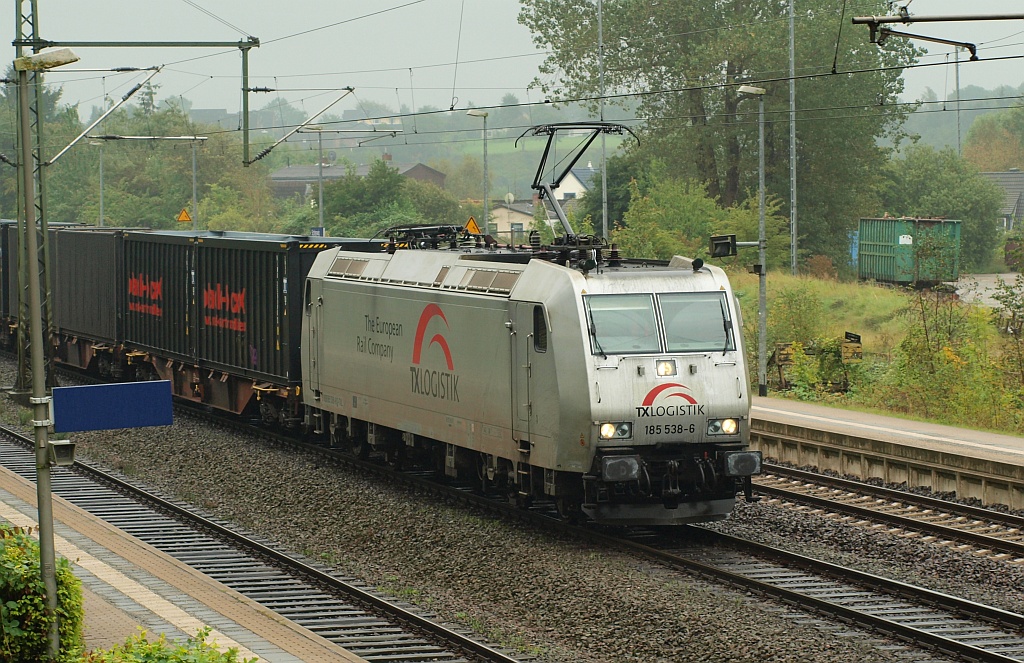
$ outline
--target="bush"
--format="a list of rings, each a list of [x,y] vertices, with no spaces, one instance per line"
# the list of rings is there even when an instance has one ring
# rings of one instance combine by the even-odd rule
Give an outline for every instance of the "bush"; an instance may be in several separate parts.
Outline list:
[[[29,536],[29,532],[0,523],[0,619],[3,631],[0,660],[13,663],[46,660],[49,646],[49,632],[55,616],[47,613],[44,587],[40,567],[39,544]],[[84,647],[82,593],[80,581],[72,574],[70,562],[63,558],[57,558],[56,577],[58,592],[58,605],[57,612],[60,647],[57,661],[67,663],[80,661]]]
[[[84,663],[253,663],[257,658],[238,660],[236,649],[230,649],[226,652],[220,652],[214,644],[206,641],[211,629],[205,626],[184,645],[170,644],[162,633],[156,641],[149,642],[144,631],[106,652],[95,652],[84,658]]]

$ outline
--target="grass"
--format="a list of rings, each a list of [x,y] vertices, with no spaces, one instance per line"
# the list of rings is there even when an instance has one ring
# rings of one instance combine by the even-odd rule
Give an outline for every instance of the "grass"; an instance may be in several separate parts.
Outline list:
[[[772,312],[773,302],[784,291],[800,293],[814,300],[815,320],[805,321],[815,332],[816,337],[843,337],[846,331],[861,335],[864,353],[888,355],[904,334],[903,327],[904,323],[899,314],[910,302],[908,293],[902,290],[873,284],[827,280],[770,271],[766,280],[768,307]],[[756,275],[738,271],[729,273],[733,286],[743,304],[744,314],[748,328],[756,321],[759,282]],[[779,337],[769,328],[769,342],[789,342],[800,339]],[[748,343],[753,343],[756,339],[748,339]]]
[[[1004,370],[1014,340],[1000,334],[987,307],[975,306],[970,311],[957,310],[956,303],[909,291],[871,283],[845,282],[772,272],[767,278],[769,362],[776,343],[791,342],[833,344],[848,331],[861,336],[864,361],[843,371],[835,362],[828,369],[817,361],[786,367],[785,374],[794,389],[780,392],[776,387],[777,369],[769,364],[769,387],[773,396],[814,401],[833,407],[1015,435],[1024,433],[1024,390],[1013,372]],[[744,334],[751,371],[755,373],[758,312],[758,276],[736,271],[729,274],[743,310]],[[931,334],[941,333],[929,341],[931,349],[923,348],[919,338],[907,346],[900,345],[920,322],[922,301],[927,309]],[[835,393],[823,388],[823,381],[850,378],[851,392]],[[944,341],[941,331],[946,323],[961,320],[961,331]],[[928,370],[905,370],[906,361],[913,367],[928,366]],[[914,315],[903,315],[906,310],[915,310]]]

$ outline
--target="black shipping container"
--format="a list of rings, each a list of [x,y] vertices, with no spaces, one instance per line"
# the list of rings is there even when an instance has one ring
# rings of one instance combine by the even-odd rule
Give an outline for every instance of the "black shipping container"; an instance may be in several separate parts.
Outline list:
[[[16,221],[3,220],[0,224],[0,232],[2,236],[0,240],[0,249],[3,253],[2,260],[3,269],[2,284],[2,303],[0,303],[0,311],[5,318],[17,319],[19,315],[19,308],[21,295],[19,271],[20,263],[18,227]],[[84,227],[80,224],[68,223],[55,223],[48,226],[49,234],[48,249],[50,253],[50,273],[51,289],[53,285],[53,263],[55,259],[53,253],[53,239],[55,231],[60,229]],[[40,302],[45,310],[47,301]],[[42,244],[40,240],[37,245],[42,251]]]
[[[50,233],[51,279],[53,297],[52,308],[55,332],[84,337],[96,341],[118,343],[124,340],[122,313],[126,296],[123,269],[123,229],[109,228],[63,229]]]
[[[279,385],[296,385],[301,383],[300,352],[302,291],[305,279],[318,253],[327,248],[342,245],[364,250],[383,251],[383,243],[333,238],[301,238],[293,236],[227,232],[206,234],[197,239],[196,281],[198,358],[202,366]]]
[[[155,354],[235,376],[280,385],[300,385],[301,298],[304,281],[318,252],[340,244],[352,250],[385,251],[385,242],[224,231],[156,231],[144,233],[125,233],[124,254],[127,294],[125,318],[125,344]]]
[[[14,226],[16,234],[16,220],[0,219],[0,319],[8,319],[13,317],[11,310],[10,282],[11,268],[17,269],[17,262],[11,260],[12,252],[9,245],[9,229]],[[18,313],[15,309],[14,314]]]
[[[196,358],[195,344],[196,333],[193,291],[195,233],[147,232],[126,232],[124,236],[124,333],[126,345],[153,353],[165,358],[194,362]]]

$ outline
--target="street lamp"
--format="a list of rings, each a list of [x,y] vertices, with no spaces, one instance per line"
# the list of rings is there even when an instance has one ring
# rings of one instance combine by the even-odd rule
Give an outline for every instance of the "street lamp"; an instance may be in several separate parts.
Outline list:
[[[466,114],[470,116],[481,117],[483,121],[483,212],[484,230],[485,234],[490,234],[488,193],[487,133],[487,122],[488,112],[477,109],[469,109]]]
[[[88,144],[99,147],[99,183],[100,189],[99,226],[104,227],[104,170],[103,149],[104,141],[93,141]]]
[[[39,72],[78,61],[79,57],[68,48],[19,57],[14,60],[14,67],[18,74],[18,90],[20,123],[21,163],[24,203],[26,250],[31,266],[28,270],[30,349],[30,362],[32,377],[32,388],[30,402],[33,406],[33,422],[36,456],[38,524],[39,528],[40,567],[46,596],[47,611],[54,617],[48,636],[48,652],[51,660],[55,660],[59,652],[59,633],[57,619],[58,603],[53,519],[48,435],[50,398],[46,395],[43,327],[39,269],[37,261],[38,249],[35,203],[34,163],[31,145],[30,108],[28,97],[28,71]]]
[[[759,278],[759,298],[758,357],[758,396],[767,396],[767,383],[766,292],[766,265],[765,208],[765,165],[764,132],[764,102],[765,88],[743,85],[738,88],[740,96],[757,97],[759,105],[758,110],[759,145],[759,233],[758,238],[759,260],[758,270]]]

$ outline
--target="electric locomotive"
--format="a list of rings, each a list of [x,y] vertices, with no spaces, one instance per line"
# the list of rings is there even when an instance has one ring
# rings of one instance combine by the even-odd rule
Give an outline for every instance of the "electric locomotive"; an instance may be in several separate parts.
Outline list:
[[[413,455],[427,460],[452,477],[471,478],[524,504],[541,497],[553,500],[564,515],[613,524],[661,525],[722,519],[732,510],[738,492],[751,496],[750,476],[760,472],[761,454],[748,449],[750,394],[739,307],[723,270],[678,256],[669,262],[626,260],[600,238],[574,235],[552,193],[555,183],[534,185],[551,199],[566,234],[549,246],[507,247],[499,251],[488,239],[466,247],[454,233],[435,234],[407,227],[386,254],[330,249],[318,254],[305,283],[302,328],[303,395],[309,425],[364,455],[375,449],[396,462]],[[617,125],[594,124],[539,127],[550,138],[567,126],[601,132]]]

